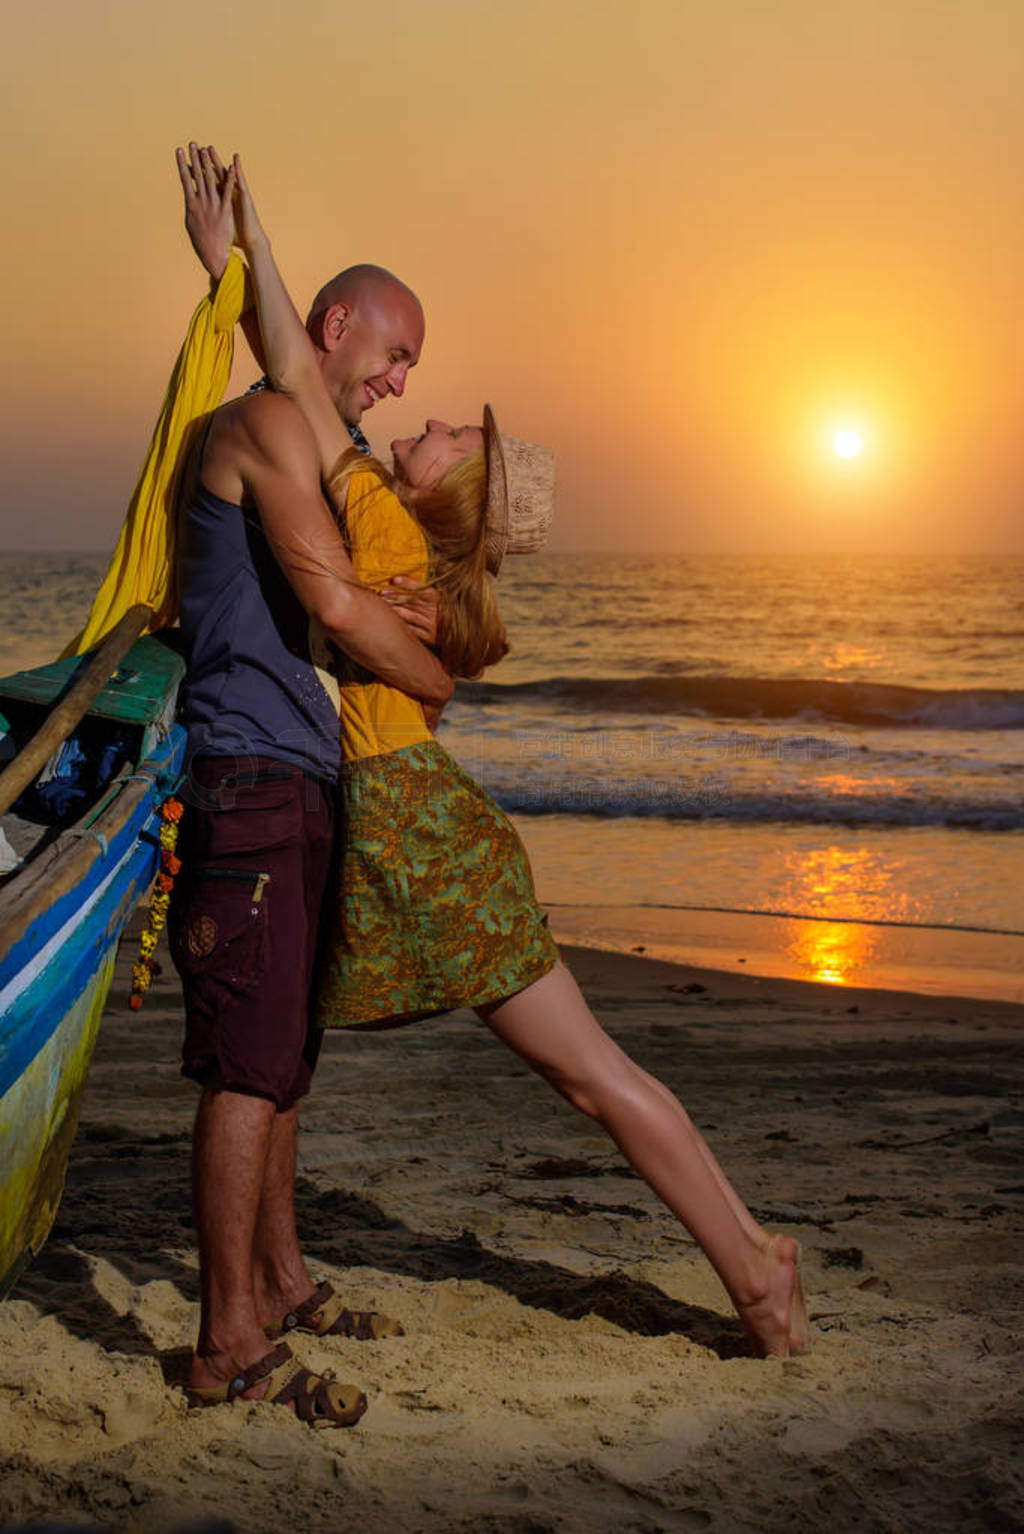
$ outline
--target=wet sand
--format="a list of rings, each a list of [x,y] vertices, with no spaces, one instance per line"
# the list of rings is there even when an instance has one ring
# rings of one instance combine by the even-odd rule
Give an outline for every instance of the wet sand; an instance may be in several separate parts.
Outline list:
[[[138,1016],[126,1009],[127,949],[101,1034],[63,1204],[47,1248],[0,1310],[0,1515],[5,1523],[49,1518],[148,1534],[214,1515],[245,1531],[488,1531],[499,1534],[551,1531],[986,1531],[1024,1528],[1020,1325],[1024,1286],[1024,1009],[1007,1004],[762,980],[583,949],[566,953],[602,1021],[632,1054],[679,1093],[759,1219],[802,1240],[815,1347],[804,1359],[764,1363],[750,1359],[719,1283],[695,1246],[598,1132],[461,1013],[396,1033],[332,1036],[304,1117],[299,1184],[300,1224],[314,1268],[340,1286],[350,1303],[401,1316],[408,1335],[379,1343],[301,1341],[304,1359],[364,1385],[372,1401],[362,1424],[346,1432],[312,1432],[280,1409],[237,1405],[189,1412],[181,1389],[196,1322],[196,1262],[189,1210],[188,1151],[194,1088],[176,1074],[180,1000],[169,963]]]
[[[696,908],[599,905],[550,907],[552,927],[559,942],[622,953],[641,952],[652,958],[698,966],[729,974],[817,982],[839,989],[849,987],[950,998],[966,997],[1024,1004],[1024,935],[1014,932],[973,930],[882,921],[847,920]]]

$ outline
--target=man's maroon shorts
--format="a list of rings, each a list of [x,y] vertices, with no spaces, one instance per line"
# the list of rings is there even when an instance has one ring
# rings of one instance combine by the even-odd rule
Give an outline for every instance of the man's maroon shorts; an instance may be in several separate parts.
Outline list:
[[[171,952],[183,982],[186,1020],[182,1073],[203,1083],[216,1072],[228,1088],[269,1098],[283,1111],[308,1092],[322,1037],[310,1024],[311,989],[317,959],[323,902],[333,863],[336,801],[329,786],[287,763],[264,757],[195,757],[182,796],[186,805],[178,846],[182,863],[168,920]]]

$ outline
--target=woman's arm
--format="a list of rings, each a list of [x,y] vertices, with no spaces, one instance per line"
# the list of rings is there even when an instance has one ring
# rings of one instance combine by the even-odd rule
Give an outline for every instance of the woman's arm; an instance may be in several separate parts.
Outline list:
[[[293,399],[300,406],[313,432],[320,457],[322,473],[326,479],[335,468],[341,455],[352,447],[350,436],[325,386],[312,341],[305,330],[275,262],[268,238],[258,218],[238,155],[234,155],[229,174],[235,181],[236,238],[248,261],[256,295],[258,314],[268,373],[276,389]]]
[[[243,315],[243,327],[253,352],[278,391],[292,398],[300,406],[314,433],[325,478],[333,471],[341,454],[351,448],[351,440],[324,385],[312,343],[293,304],[272,255],[270,243],[261,224],[237,154],[226,168],[212,146],[200,147],[194,141],[189,143],[189,158],[179,149],[176,157],[185,197],[186,229],[200,262],[215,281],[221,276],[234,242],[240,246],[248,261],[258,309],[258,325],[252,309]]]
[[[198,259],[211,278],[211,290],[215,291],[226,267],[235,239],[234,197],[236,174],[234,167],[226,173],[212,146],[202,150],[191,140],[188,157],[180,147],[176,151],[177,165],[184,193],[186,230]],[[253,293],[248,285],[239,322],[258,366],[265,372],[266,366]]]
[[[196,255],[215,285],[222,276],[235,242],[235,222],[233,201],[236,173],[233,166],[226,175],[222,174],[213,149],[200,150],[195,141],[190,141],[187,154],[180,147],[176,149],[175,156],[185,200],[185,226]]]

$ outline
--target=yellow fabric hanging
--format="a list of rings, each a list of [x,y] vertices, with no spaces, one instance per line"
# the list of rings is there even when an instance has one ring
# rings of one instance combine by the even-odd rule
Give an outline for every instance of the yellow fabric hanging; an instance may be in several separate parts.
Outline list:
[[[118,544],[82,632],[65,648],[62,658],[82,653],[96,646],[133,604],[143,603],[154,608],[148,632],[174,624],[178,615],[176,567],[177,493],[182,471],[202,418],[219,405],[229,381],[233,355],[235,325],[251,301],[246,272],[238,253],[233,251],[213,297],[204,298],[196,310],[170,380],[164,401],[125,519]]]

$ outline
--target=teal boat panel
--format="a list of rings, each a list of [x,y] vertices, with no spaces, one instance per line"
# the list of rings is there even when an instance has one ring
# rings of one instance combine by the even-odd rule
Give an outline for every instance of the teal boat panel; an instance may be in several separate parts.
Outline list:
[[[153,635],[137,640],[128,651],[117,671],[99,694],[89,711],[90,715],[118,722],[142,726],[160,719],[184,674],[185,663],[165,636]],[[0,697],[46,706],[50,706],[69,690],[90,657],[78,656],[0,678]]]

